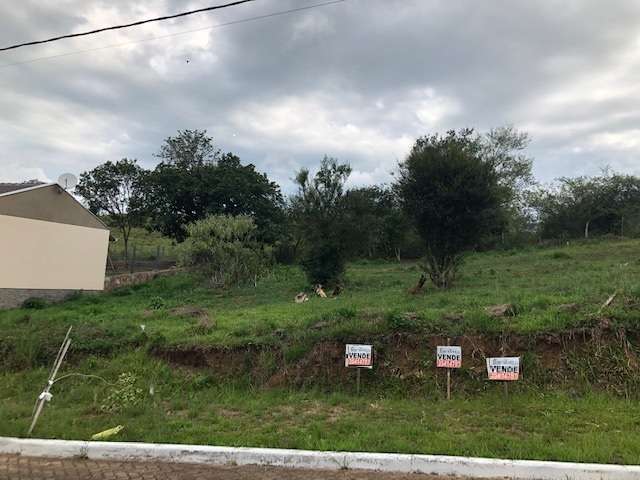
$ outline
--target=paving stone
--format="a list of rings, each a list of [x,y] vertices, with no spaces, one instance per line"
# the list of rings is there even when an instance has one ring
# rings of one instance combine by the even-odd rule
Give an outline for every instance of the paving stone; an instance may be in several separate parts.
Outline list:
[[[437,478],[425,475],[393,474],[365,471],[329,471],[286,469],[266,467],[248,466],[243,467],[178,464],[151,462],[117,462],[80,459],[51,459],[19,456],[15,455],[0,455],[0,480],[211,480],[388,480],[433,480]]]

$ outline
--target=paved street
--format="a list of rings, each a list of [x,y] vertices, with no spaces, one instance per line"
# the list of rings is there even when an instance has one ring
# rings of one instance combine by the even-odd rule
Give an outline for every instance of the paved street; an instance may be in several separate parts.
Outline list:
[[[435,477],[423,475],[399,475],[360,471],[309,471],[260,467],[230,467],[142,462],[136,463],[99,461],[76,459],[47,459],[0,455],[0,480],[121,480],[249,480],[365,480],[430,480]]]

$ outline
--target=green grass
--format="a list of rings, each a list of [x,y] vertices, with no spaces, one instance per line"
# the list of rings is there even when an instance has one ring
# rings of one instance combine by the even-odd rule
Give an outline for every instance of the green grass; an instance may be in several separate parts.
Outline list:
[[[454,401],[445,402],[430,378],[417,390],[365,381],[365,392],[357,398],[348,384],[306,389],[257,388],[247,376],[223,380],[215,375],[215,366],[200,370],[176,369],[147,353],[151,345],[209,346],[280,345],[286,365],[300,360],[320,340],[356,339],[395,332],[497,335],[504,332],[523,334],[551,333],[596,324],[605,316],[614,327],[621,326],[636,336],[640,331],[640,240],[580,243],[560,248],[470,254],[454,287],[444,292],[430,288],[421,296],[406,293],[421,274],[417,262],[359,261],[348,266],[345,293],[335,300],[315,297],[300,306],[292,301],[297,292],[309,289],[303,275],[296,267],[279,267],[254,286],[212,291],[190,275],[182,274],[103,295],[79,295],[69,301],[40,309],[0,311],[0,435],[25,435],[34,401],[46,381],[47,370],[69,325],[74,325],[74,344],[62,373],[76,372],[97,374],[113,384],[122,372],[135,373],[142,403],[112,414],[99,408],[118,388],[94,379],[69,378],[53,386],[54,397],[37,429],[37,436],[64,438],[87,438],[92,434],[121,423],[127,428],[117,439],[124,440],[346,450],[409,452],[576,461],[640,463],[640,445],[637,441],[640,405],[635,394],[628,399],[602,390],[564,388],[554,391],[530,385],[514,388],[507,400],[498,385],[485,385],[482,393],[464,394],[454,391]],[[186,304],[204,308],[217,325],[209,334],[194,327],[198,319],[180,317],[171,311]],[[514,303],[519,314],[506,320],[489,318],[483,308],[498,303]],[[578,303],[577,313],[558,312],[559,304]],[[278,364],[268,352],[259,357],[269,370]],[[601,311],[601,305],[614,290],[619,293],[614,303]],[[444,314],[464,314],[460,322],[443,320]]]
[[[257,285],[226,290],[211,290],[189,275],[161,278],[149,284],[123,289],[104,295],[86,295],[40,310],[18,310],[0,312],[0,345],[15,344],[14,350],[21,352],[20,364],[37,364],[38,356],[46,361],[49,357],[41,349],[56,350],[58,340],[70,325],[74,325],[80,341],[103,343],[102,352],[110,347],[101,338],[112,338],[118,344],[139,342],[142,324],[148,336],[163,336],[169,344],[194,345],[230,345],[280,342],[274,331],[283,330],[290,336],[316,341],[320,338],[341,338],[347,335],[383,333],[399,329],[430,333],[499,333],[505,330],[516,333],[556,332],[595,322],[601,305],[612,292],[619,291],[619,299],[604,313],[620,324],[636,328],[640,319],[635,303],[640,302],[640,240],[619,242],[596,242],[557,249],[543,249],[475,254],[469,256],[454,287],[443,292],[430,288],[422,295],[410,295],[407,291],[416,282],[420,272],[417,263],[360,262],[349,265],[345,293],[336,299],[321,299],[312,294],[309,303],[294,304],[294,295],[309,288],[298,267],[279,267]],[[206,309],[217,327],[203,336],[193,327],[198,320],[176,316],[171,310],[182,305],[193,305]],[[513,302],[519,314],[505,321],[491,318],[484,311],[485,306]],[[577,313],[558,312],[558,305],[575,302],[580,306]],[[443,315],[463,312],[465,320],[457,322],[443,320]],[[326,326],[318,331],[308,329],[319,322]],[[87,345],[86,351],[91,352],[94,345]]]
[[[135,373],[139,381],[141,404],[113,413],[103,413],[100,408],[113,388],[97,380],[70,378],[53,386],[54,396],[35,430],[38,437],[87,439],[93,434],[119,424],[126,428],[115,440],[332,450],[398,452],[591,462],[640,463],[640,444],[637,440],[637,431],[640,426],[640,403],[595,393],[577,399],[562,393],[515,393],[504,399],[500,385],[486,394],[473,398],[455,398],[449,403],[433,391],[418,399],[376,394],[365,389],[360,397],[346,391],[332,392],[252,389],[242,384],[218,384],[204,372],[177,371],[138,352],[108,360],[91,358],[78,365],[76,370],[87,371],[113,379],[123,371]],[[25,372],[0,375],[0,434],[22,436],[27,428],[33,402],[48,373],[44,368]],[[148,393],[151,385],[155,387],[153,396]]]

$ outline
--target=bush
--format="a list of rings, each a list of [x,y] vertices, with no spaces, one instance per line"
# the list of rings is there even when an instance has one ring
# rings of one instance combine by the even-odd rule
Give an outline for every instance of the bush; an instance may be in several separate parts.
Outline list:
[[[48,304],[45,299],[34,297],[30,297],[25,300],[22,304],[22,308],[27,309],[42,309],[47,308]]]
[[[179,248],[179,264],[192,269],[204,275],[212,286],[223,287],[240,284],[255,280],[266,268],[268,264],[268,256],[264,248],[255,240],[256,226],[252,218],[248,216],[240,216],[214,215],[193,223],[187,226],[188,238]]]

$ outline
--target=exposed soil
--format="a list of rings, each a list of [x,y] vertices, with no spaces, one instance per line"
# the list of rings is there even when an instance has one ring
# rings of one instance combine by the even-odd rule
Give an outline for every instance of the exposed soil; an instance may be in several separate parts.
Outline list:
[[[474,390],[487,388],[485,358],[493,356],[521,356],[521,385],[543,387],[560,386],[572,389],[596,387],[627,394],[638,386],[640,375],[640,339],[637,332],[629,333],[622,329],[613,331],[606,323],[596,328],[571,330],[561,334],[523,335],[467,335],[449,339],[452,345],[461,345],[463,350],[463,368],[453,376],[458,388]],[[284,352],[290,345],[285,344],[281,347],[250,345],[232,348],[214,347],[157,347],[152,353],[174,365],[207,371],[211,376],[227,378],[248,377],[253,383],[264,387],[299,386],[328,386],[353,384],[355,376],[353,371],[344,367],[344,343],[335,341],[322,341],[312,346],[301,358],[286,362]],[[374,345],[375,366],[372,371],[363,370],[363,377],[369,385],[376,382],[399,383],[409,388],[424,385],[426,379],[444,382],[444,372],[435,368],[435,351],[437,345],[446,345],[447,340],[444,336],[397,333],[378,337],[357,339],[358,343],[370,343]]]

